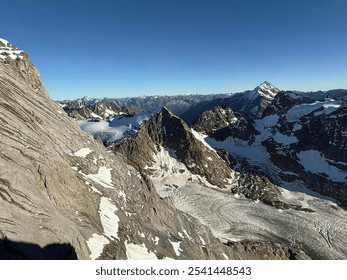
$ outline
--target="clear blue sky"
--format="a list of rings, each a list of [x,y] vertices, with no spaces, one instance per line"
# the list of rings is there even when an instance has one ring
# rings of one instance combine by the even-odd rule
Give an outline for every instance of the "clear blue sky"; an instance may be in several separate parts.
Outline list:
[[[45,86],[53,99],[77,98],[87,95],[95,97],[113,97],[161,94],[212,93],[241,91],[254,88],[265,79],[282,89],[312,90],[338,88],[347,88],[347,1],[343,0],[228,0],[105,0],[85,1],[63,0],[12,0],[1,2],[0,37],[7,39],[18,47],[27,51],[40,72]]]

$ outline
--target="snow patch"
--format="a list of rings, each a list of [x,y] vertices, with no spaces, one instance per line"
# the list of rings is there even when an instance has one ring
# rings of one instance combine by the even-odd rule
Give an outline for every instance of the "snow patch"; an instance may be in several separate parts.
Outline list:
[[[0,42],[4,44],[6,46],[0,46],[0,59],[4,60],[8,57],[14,60],[17,59],[22,59],[24,58],[23,53],[24,53],[23,51],[16,48],[6,40],[1,38],[0,37]]]
[[[205,240],[199,235],[199,238],[203,246],[207,245],[206,244]]]
[[[94,260],[100,256],[102,252],[105,245],[109,243],[109,241],[105,236],[94,233],[91,238],[87,241],[87,245],[88,245],[90,252],[91,250],[90,256],[89,254],[90,259]]]
[[[118,224],[120,220],[116,214],[114,213],[118,210],[117,208],[111,201],[109,198],[101,197],[100,204],[100,211],[99,209],[101,222],[104,229],[104,235],[110,238],[111,239],[115,239],[119,240],[118,235]]]
[[[155,185],[155,186],[160,187],[167,185],[173,185],[178,187],[185,186],[189,182],[198,182],[212,188],[219,188],[209,183],[206,178],[199,175],[192,174],[183,163],[174,158],[170,156],[169,152],[164,148],[160,145],[160,150],[152,156],[154,160],[151,166],[145,166],[145,170],[146,169],[153,172],[150,177]]]
[[[123,198],[124,202],[126,202],[127,201],[125,191],[124,193],[121,189],[118,194],[118,197]]]
[[[154,163],[149,167],[147,166],[144,168],[153,171],[153,174],[150,176],[154,183],[157,185],[173,184],[179,186],[185,185],[187,181],[192,175],[184,164],[178,161],[175,158],[171,157],[168,151],[161,146],[159,151],[153,155]]]
[[[222,253],[222,254],[225,259],[225,260],[229,260],[228,256],[224,253]]]
[[[318,151],[314,150],[309,150],[305,151],[301,151],[301,152],[297,154],[300,163],[307,171],[318,174],[318,173],[322,173],[327,175],[329,179],[336,182],[340,182],[345,183],[347,180],[347,172],[341,170],[334,166],[330,165],[326,158]]]
[[[207,135],[202,134],[192,129],[191,130],[191,131],[196,139],[200,141],[203,144],[210,150],[215,152],[216,153],[217,153],[216,150],[211,147],[205,140],[205,137],[206,139]]]
[[[75,156],[79,157],[86,158],[87,155],[92,152],[92,150],[88,148],[83,148],[74,153]]]
[[[125,242],[126,252],[126,254],[128,259],[131,260],[157,260],[157,256],[152,252],[150,252],[144,244],[139,245]]]
[[[298,140],[295,136],[291,136],[285,135],[277,131],[273,138],[276,142],[281,144],[284,145],[288,145],[299,142],[298,141]]]
[[[97,189],[93,186],[90,186],[90,187],[92,191],[93,192],[97,193],[101,195],[103,194]],[[88,184],[89,186],[89,183]]]
[[[182,249],[180,249],[180,244],[182,243],[181,241],[175,242],[174,242],[170,240],[168,240],[171,244],[174,250],[176,255],[179,256],[181,255]]]
[[[300,130],[302,127],[302,125],[298,123],[295,123],[294,127],[293,125],[293,130],[294,132]]]
[[[154,236],[156,237],[152,238],[153,243],[156,245],[158,245],[160,239],[158,238],[160,237]]]
[[[112,183],[111,173],[112,169],[104,166],[103,166],[98,169],[98,173],[94,174],[84,174],[83,172],[79,171],[84,177],[89,179],[99,184],[104,187],[109,189],[113,189],[114,187],[114,185]]]
[[[99,209],[101,223],[103,227],[104,231],[102,234],[98,234],[94,233],[91,238],[86,242],[91,252],[90,257],[92,259],[98,258],[101,254],[105,245],[109,244],[109,239],[114,240],[116,239],[119,240],[118,235],[118,224],[120,220],[115,213],[118,209],[111,201],[109,198],[101,197]]]
[[[302,117],[309,114],[314,111],[321,108],[322,110],[316,113],[315,115],[319,115],[323,113],[327,115],[333,112],[338,108],[341,106],[341,102],[330,99],[323,101],[318,101],[308,104],[302,104],[294,106],[289,110],[286,116],[286,119],[291,122],[299,120]]]

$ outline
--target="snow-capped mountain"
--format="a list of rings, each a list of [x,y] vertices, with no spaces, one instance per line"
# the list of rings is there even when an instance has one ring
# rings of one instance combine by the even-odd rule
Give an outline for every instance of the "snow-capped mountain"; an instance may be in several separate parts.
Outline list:
[[[188,124],[192,124],[204,111],[209,110],[217,106],[228,106],[237,112],[241,112],[246,113],[253,117],[262,117],[263,112],[266,108],[272,101],[276,95],[280,90],[278,89],[268,82],[265,82],[256,87],[254,90],[250,90],[243,92],[233,94],[228,97],[220,98],[215,98],[210,101],[204,101],[197,104],[188,109],[188,110],[179,116]]]
[[[146,96],[122,98],[106,98],[100,99],[88,97],[84,97],[80,99],[59,101],[59,102],[66,112],[77,119],[87,118],[91,115],[84,116],[82,113],[82,117],[77,114],[78,113],[85,108],[87,108],[97,114],[94,109],[97,104],[102,104],[117,113],[119,112],[134,113],[145,111],[155,113],[159,111],[162,107],[166,107],[177,115],[180,115],[192,106],[203,101],[209,101],[216,98],[223,98],[231,95],[229,94],[223,94],[203,95],[196,94],[192,95],[178,95],[168,96],[162,95]],[[102,117],[104,115],[98,115]]]
[[[346,205],[347,184],[346,186],[347,175],[345,163],[347,162],[346,141],[346,108],[343,100],[326,99],[322,101],[316,101],[292,92],[280,92],[264,112],[263,118],[252,121],[244,121],[244,125],[232,124],[211,133],[205,139],[212,147],[226,149],[232,155],[257,166],[275,181],[279,183],[283,180],[287,182],[300,182],[306,187],[320,193],[337,199],[342,205]]]

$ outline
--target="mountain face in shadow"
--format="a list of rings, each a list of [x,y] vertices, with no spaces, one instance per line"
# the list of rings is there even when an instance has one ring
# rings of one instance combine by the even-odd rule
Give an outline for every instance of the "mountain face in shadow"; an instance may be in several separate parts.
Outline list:
[[[30,243],[12,241],[8,239],[0,239],[0,260],[77,260],[77,255],[74,248],[71,244],[65,243],[64,244],[54,243],[48,245],[43,248],[36,244]]]

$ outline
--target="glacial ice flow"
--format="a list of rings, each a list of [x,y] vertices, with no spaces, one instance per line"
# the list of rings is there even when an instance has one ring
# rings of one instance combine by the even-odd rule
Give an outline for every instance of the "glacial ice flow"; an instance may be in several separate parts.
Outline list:
[[[210,227],[216,237],[222,240],[230,240],[234,241],[249,240],[259,241],[259,240],[276,242],[284,244],[288,246],[295,244],[299,246],[312,257],[320,259],[345,259],[347,255],[347,241],[345,237],[347,230],[347,219],[345,211],[332,202],[312,197],[302,193],[300,194],[296,193],[298,199],[302,199],[307,201],[309,207],[315,211],[314,213],[292,210],[280,210],[262,203],[256,203],[242,196],[236,197],[227,193],[208,188],[203,188],[196,184],[192,184],[178,188],[166,186],[157,186],[158,193],[163,197],[171,196],[174,199],[175,205],[178,209],[191,215],[196,218],[202,223]]]

